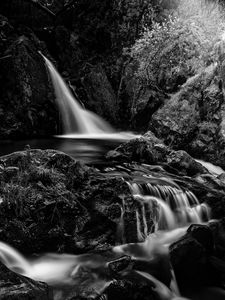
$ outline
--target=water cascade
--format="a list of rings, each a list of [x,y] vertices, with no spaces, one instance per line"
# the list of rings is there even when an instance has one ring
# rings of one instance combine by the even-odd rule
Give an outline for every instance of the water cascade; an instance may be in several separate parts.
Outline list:
[[[42,55],[44,59],[49,72],[51,77],[55,92],[57,104],[61,113],[63,124],[65,134],[70,134],[74,133],[87,135],[107,133],[112,133],[113,131],[110,125],[94,113],[87,110],[83,109],[79,103],[72,94],[68,87],[63,79],[57,71],[54,66],[46,57]]]
[[[164,179],[152,177],[151,182],[143,183],[128,183],[129,186],[134,198],[140,203],[143,203],[143,213],[141,214],[142,222],[140,222],[140,215],[137,210],[137,227],[140,228],[140,223],[147,224],[146,219],[146,204],[151,210],[153,201],[157,202],[160,208],[158,229],[170,230],[178,227],[187,226],[188,224],[195,223],[200,224],[200,223],[209,221],[210,217],[210,211],[208,206],[204,203],[200,204],[198,200],[194,194],[190,191],[183,191],[179,186],[174,183],[170,181],[166,181],[163,183],[167,185],[161,185]],[[143,230],[147,233],[147,228]]]
[[[129,244],[114,247],[110,255],[108,253],[106,257],[96,254],[71,255],[65,254],[47,254],[39,258],[33,259],[26,259],[13,248],[0,241],[0,256],[3,263],[11,270],[35,280],[46,282],[53,287],[54,293],[54,299],[65,299],[70,287],[76,287],[77,293],[87,286],[92,291],[92,295],[101,295],[104,291],[112,282],[108,275],[108,267],[111,261],[117,258],[119,254],[129,255],[134,261],[139,260],[148,262],[157,263],[160,257],[169,268],[171,268],[168,255],[168,247],[166,244],[171,243],[184,234],[186,228],[172,231],[168,233],[157,233],[149,236],[144,243]],[[175,299],[179,296],[179,292],[177,288],[168,287],[152,275],[146,272],[134,271],[139,276],[146,279],[154,284],[154,288],[161,300]],[[176,280],[171,272],[172,282],[176,287]]]
[[[26,259],[14,249],[4,243],[0,243],[0,259],[7,267],[16,272],[36,280],[43,281],[52,286],[54,290],[54,300],[65,299],[69,289],[75,286],[77,291],[81,291],[87,286],[97,295],[102,294],[112,281],[108,274],[108,267],[110,262],[122,255],[129,255],[133,261],[139,261],[146,262],[147,267],[147,271],[131,270],[132,274],[141,280],[149,281],[155,285],[154,289],[159,296],[159,300],[185,299],[180,297],[174,274],[170,263],[168,246],[186,233],[187,228],[190,223],[201,223],[209,220],[210,214],[208,207],[204,204],[200,204],[194,194],[190,191],[184,191],[175,183],[169,178],[148,176],[147,181],[139,182],[132,181],[127,183],[133,195],[133,198],[136,203],[136,214],[138,238],[141,242],[126,244],[126,240],[122,240],[123,244],[114,247],[111,251],[111,255],[93,254],[74,255],[62,254],[47,254],[35,259]],[[155,217],[158,222],[158,226],[153,233],[149,234],[148,226],[150,215],[154,209],[155,202],[160,209],[159,211],[159,218]],[[121,209],[121,222],[118,226],[118,231],[123,232],[124,228],[124,217],[126,213],[126,201],[123,199]],[[160,269],[163,265],[166,270],[168,284],[159,278],[164,271]],[[157,269],[156,276],[151,272]],[[128,275],[126,270],[124,276]]]

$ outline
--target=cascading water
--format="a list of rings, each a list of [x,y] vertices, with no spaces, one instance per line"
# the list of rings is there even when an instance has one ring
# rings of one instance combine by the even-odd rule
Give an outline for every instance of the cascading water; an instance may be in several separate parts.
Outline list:
[[[192,192],[188,191],[184,191],[175,183],[171,179],[152,177],[147,176],[147,182],[127,182],[133,195],[134,201],[138,202],[136,214],[138,237],[142,243],[126,244],[119,245],[113,248],[111,254],[105,257],[100,254],[68,255],[49,254],[36,259],[27,260],[15,250],[4,243],[0,243],[0,259],[11,269],[21,274],[36,280],[44,281],[53,287],[55,291],[54,300],[65,299],[65,294],[69,287],[75,286],[78,291],[87,285],[97,295],[104,293],[104,291],[112,281],[108,275],[108,265],[110,261],[122,255],[128,255],[135,261],[139,261],[146,262],[147,266],[151,266],[148,272],[133,269],[134,274],[142,280],[146,280],[154,284],[154,289],[161,300],[165,300],[186,299],[179,296],[179,291],[176,284],[176,280],[169,260],[168,249],[169,245],[185,234],[188,224],[193,223],[200,223],[208,220],[210,216],[209,211],[206,205],[200,204]],[[157,203],[160,208],[159,225],[159,229],[148,235],[148,215],[150,211],[154,210],[154,203]],[[166,269],[168,281],[171,285],[164,283],[158,278],[152,275],[151,270],[161,266]],[[124,217],[126,209],[126,202],[123,198],[121,210],[121,222],[118,226],[118,230],[122,232],[124,224]],[[65,290],[62,288],[58,290],[58,286],[66,287]]]
[[[112,133],[113,131],[112,127],[105,121],[95,114],[82,108],[78,101],[74,97],[69,89],[63,79],[57,71],[52,63],[43,55],[42,55],[44,59],[52,80],[56,96],[56,101],[62,116],[64,131],[67,134],[74,134],[72,133],[88,135],[108,133]]]
[[[124,244],[113,248],[112,253],[112,258],[117,258],[115,253],[129,255],[135,260],[139,259],[148,263],[158,259],[158,257],[162,257],[171,272],[168,255],[168,245],[175,241],[184,234],[188,225],[192,223],[201,223],[210,220],[210,212],[206,204],[200,204],[196,197],[192,192],[183,190],[169,178],[160,177],[159,178],[144,174],[145,180],[137,181],[127,182],[133,195],[133,199],[136,203],[136,212],[135,217],[136,221],[137,239],[143,243],[127,244],[124,234],[125,218],[127,206],[126,202],[123,198],[121,208],[121,221],[118,225],[118,231],[120,234],[120,239]],[[58,285],[76,286],[78,289],[83,287],[82,279],[92,289],[96,291],[100,295],[111,282],[107,269],[109,261],[97,254],[73,255],[56,255],[58,254],[45,255],[37,259],[26,259],[15,250],[9,246],[0,242],[0,259],[6,266],[14,271],[31,278],[35,280],[45,281],[54,287]],[[104,121],[93,113],[83,109],[73,96],[63,80],[52,64],[47,58],[43,56],[51,77],[55,91],[57,103],[62,115],[63,124],[66,137],[74,137],[74,133],[78,135],[92,138],[101,136],[113,138],[113,129]],[[155,284],[155,288],[161,299],[175,299],[179,293],[176,288],[172,291],[164,284],[149,273],[136,271],[137,275],[150,281]],[[158,223],[158,227],[154,233],[148,229],[153,225],[148,221],[153,218],[154,223]],[[153,216],[151,211],[156,211],[156,207],[159,207],[159,216]],[[133,135],[125,134],[123,139],[130,139]],[[62,295],[54,298],[56,299],[64,299]],[[83,273],[88,274],[88,278],[83,278]],[[119,138],[116,133],[115,138]]]
[[[200,204],[198,200],[194,194],[190,191],[184,191],[177,185],[171,181],[166,180],[161,178],[157,178],[151,177],[149,182],[145,183],[128,183],[133,196],[138,202],[143,204],[143,212],[141,216],[144,220],[140,223],[140,215],[137,211],[137,227],[139,228],[141,223],[146,224],[146,215],[145,211],[146,203],[151,209],[153,201],[157,202],[160,208],[160,213],[159,220],[158,229],[170,230],[179,227],[185,226],[192,223],[200,223],[209,221],[210,217],[210,211],[208,207],[204,202]],[[144,229],[144,232],[147,232],[147,229]],[[161,183],[164,182],[164,185]]]

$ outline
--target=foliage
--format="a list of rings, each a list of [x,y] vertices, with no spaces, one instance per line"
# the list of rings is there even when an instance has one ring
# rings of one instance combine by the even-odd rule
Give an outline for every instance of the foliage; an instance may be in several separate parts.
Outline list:
[[[178,5],[175,11],[169,15],[167,19],[162,22],[153,22],[152,26],[145,29],[142,37],[136,41],[131,50],[131,54],[139,63],[139,69],[137,73],[138,77],[142,79],[146,84],[160,87],[165,90],[169,89],[171,79],[176,78],[179,82],[179,77],[185,77],[186,79],[191,75],[196,74],[208,65],[214,61],[215,50],[215,44],[219,42],[225,27],[224,18],[221,8],[217,3],[210,2],[206,0],[181,0]]]

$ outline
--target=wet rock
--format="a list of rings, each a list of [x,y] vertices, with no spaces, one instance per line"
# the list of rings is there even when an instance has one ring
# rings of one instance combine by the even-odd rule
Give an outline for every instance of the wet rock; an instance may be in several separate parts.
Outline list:
[[[35,280],[30,279],[18,274],[11,271],[4,265],[0,262],[0,296],[2,300],[37,300],[41,299],[46,300],[53,300],[53,295],[51,290],[45,283],[37,282],[33,281]]]
[[[178,172],[185,175],[192,176],[201,173],[206,173],[206,169],[192,157],[186,152],[181,150],[177,151],[175,151],[171,150],[166,157],[167,164],[171,167],[180,171]]]
[[[163,162],[164,160],[165,154],[167,151],[167,147],[161,143],[159,139],[153,138],[149,138],[144,136],[137,139],[134,139],[128,142],[123,144],[117,148],[116,149],[115,151],[121,155],[121,159],[125,159],[125,157],[127,161],[137,161],[142,163],[146,163],[153,164],[159,162],[159,161]],[[111,152],[116,159],[120,158],[119,155],[115,156],[115,152]],[[110,155],[108,155],[108,158],[110,158]]]
[[[131,261],[131,257],[129,256],[124,256],[116,260],[112,261],[108,263],[108,268],[109,268],[111,272],[116,273],[120,272],[124,270],[130,265]]]
[[[159,139],[150,131],[146,133],[146,134],[139,138],[130,140],[129,142],[123,144],[114,150],[107,153],[106,158],[113,161],[137,161],[135,162],[150,164],[154,165],[160,164],[164,166],[167,170],[172,172],[177,172],[177,174],[184,175],[192,176],[198,174],[202,174],[207,173],[207,170],[199,163],[190,156],[187,152],[183,151],[175,151],[170,148],[164,144],[162,140]]]

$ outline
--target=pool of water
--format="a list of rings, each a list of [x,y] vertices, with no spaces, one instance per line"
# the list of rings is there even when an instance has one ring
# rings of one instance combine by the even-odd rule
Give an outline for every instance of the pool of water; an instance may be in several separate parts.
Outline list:
[[[68,136],[62,136],[46,138],[38,139],[11,140],[0,140],[0,156],[6,155],[16,151],[23,151],[28,144],[32,149],[53,149],[61,151],[73,157],[86,163],[100,163],[105,160],[105,154],[110,150],[114,149],[122,143],[125,142],[131,138],[131,136],[116,135],[99,137],[99,136],[94,137],[80,136],[75,136],[72,135]]]

